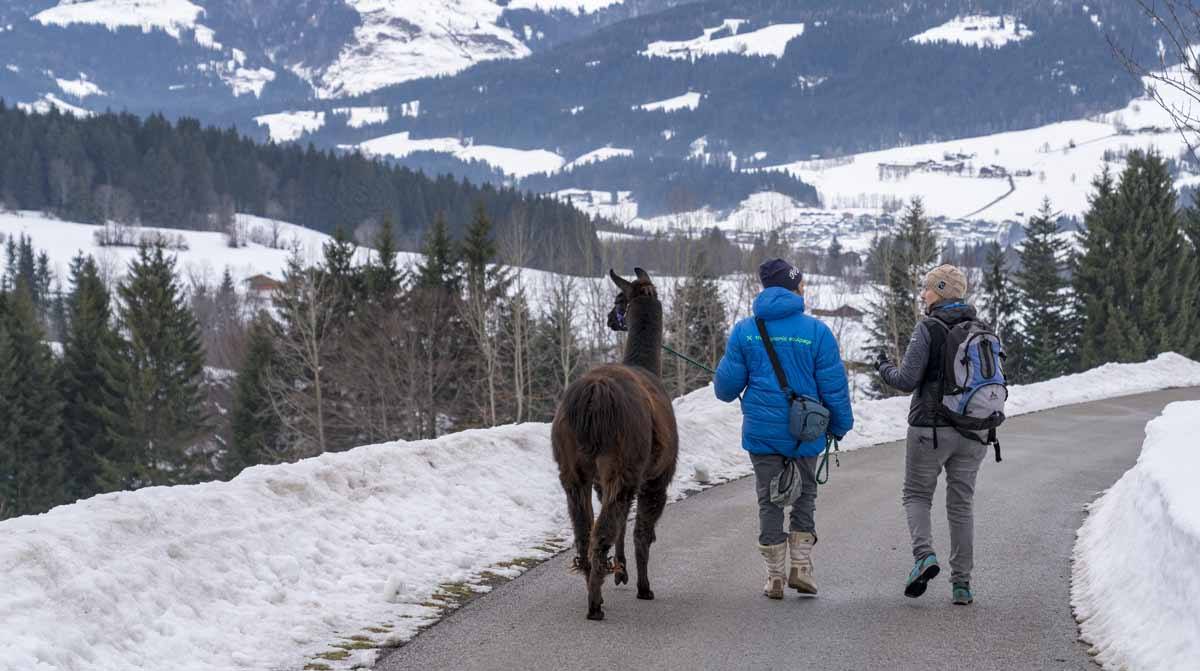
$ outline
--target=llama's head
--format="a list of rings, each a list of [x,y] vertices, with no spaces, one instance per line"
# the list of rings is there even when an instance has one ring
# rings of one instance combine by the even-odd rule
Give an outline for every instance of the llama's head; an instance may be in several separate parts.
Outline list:
[[[632,282],[624,279],[610,269],[610,278],[620,291],[614,299],[614,305],[608,316],[608,324],[610,329],[618,331],[628,331],[627,313],[631,305],[638,303],[658,305],[658,301],[656,289],[649,275],[642,268],[635,268],[636,279]]]

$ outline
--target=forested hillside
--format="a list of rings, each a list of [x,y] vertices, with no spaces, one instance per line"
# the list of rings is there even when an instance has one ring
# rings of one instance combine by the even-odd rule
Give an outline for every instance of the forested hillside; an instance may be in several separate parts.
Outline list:
[[[508,146],[552,148],[568,158],[605,145],[633,148],[640,153],[688,156],[696,139],[706,137],[708,153],[733,152],[744,160],[762,151],[774,162],[1023,128],[1081,116],[1125,103],[1141,86],[1116,63],[1104,36],[1117,32],[1122,42],[1143,50],[1155,44],[1152,29],[1135,5],[1116,1],[1044,3],[933,1],[898,4],[879,0],[784,2],[777,0],[723,0],[690,4],[609,26],[594,34],[522,60],[483,63],[455,77],[412,81],[371,94],[370,103],[396,105],[419,99],[420,115],[396,116],[386,125],[354,130],[334,121],[315,133],[316,140],[350,142],[405,129],[420,137],[471,135],[476,141]],[[733,51],[682,58],[649,57],[649,44],[752,34],[765,27],[803,24],[803,30],[778,57]],[[909,39],[965,13],[1010,15],[1023,26],[1022,39],[997,47],[980,48],[951,42],[916,42]],[[637,109],[642,105],[688,92],[702,94],[695,108],[669,112]]]
[[[72,220],[97,223],[114,221],[200,230],[226,230],[238,212],[285,220],[328,233],[340,227],[352,232],[391,216],[399,245],[406,249],[417,249],[424,232],[439,213],[445,216],[453,236],[459,237],[478,204],[505,230],[514,223],[536,233],[531,240],[528,263],[537,267],[574,267],[585,249],[595,249],[593,223],[586,215],[551,198],[522,193],[512,188],[475,185],[448,177],[431,178],[407,168],[392,166],[356,154],[344,155],[297,145],[260,145],[231,129],[208,128],[189,118],[173,123],[158,115],[142,120],[128,114],[107,114],[81,120],[57,113],[32,114],[0,104],[0,198],[7,209],[44,210]]]

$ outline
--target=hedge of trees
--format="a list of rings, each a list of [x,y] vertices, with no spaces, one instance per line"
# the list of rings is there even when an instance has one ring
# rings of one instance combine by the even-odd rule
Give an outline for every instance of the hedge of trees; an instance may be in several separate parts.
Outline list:
[[[199,230],[227,230],[237,212],[280,219],[329,233],[339,226],[351,230],[392,217],[399,246],[415,250],[435,213],[444,211],[455,235],[462,235],[461,222],[470,221],[472,203],[482,203],[489,215],[504,226],[519,223],[539,232],[530,249],[530,265],[544,267],[567,251],[570,266],[577,265],[582,248],[594,242],[593,223],[588,216],[556,200],[491,185],[478,186],[447,176],[430,178],[421,173],[375,161],[358,154],[344,155],[298,146],[260,145],[230,129],[205,128],[190,118],[173,123],[156,114],[143,120],[128,114],[105,114],[83,120],[57,113],[30,114],[0,102],[0,145],[6,149],[0,160],[0,203],[11,209],[45,210],[70,220],[99,223],[113,221]]]

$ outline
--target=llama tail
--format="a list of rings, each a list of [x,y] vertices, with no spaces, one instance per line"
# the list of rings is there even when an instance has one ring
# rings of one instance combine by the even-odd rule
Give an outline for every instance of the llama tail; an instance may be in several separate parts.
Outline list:
[[[563,419],[566,425],[572,432],[581,452],[593,458],[607,451],[629,420],[628,401],[626,391],[618,381],[607,378],[584,379],[568,388],[562,401]]]

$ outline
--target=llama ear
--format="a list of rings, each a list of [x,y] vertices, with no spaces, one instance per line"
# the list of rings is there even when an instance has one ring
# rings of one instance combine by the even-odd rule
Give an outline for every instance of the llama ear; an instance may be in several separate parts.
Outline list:
[[[648,283],[652,283],[652,281],[648,274],[642,268],[638,267],[634,271],[637,278],[640,281]]]
[[[631,283],[617,275],[614,270],[610,269],[610,277],[616,286],[623,292],[628,292],[632,287]]]

